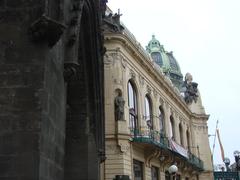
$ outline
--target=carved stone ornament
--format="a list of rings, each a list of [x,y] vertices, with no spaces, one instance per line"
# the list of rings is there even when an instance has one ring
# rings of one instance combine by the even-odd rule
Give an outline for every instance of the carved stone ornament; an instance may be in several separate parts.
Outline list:
[[[152,93],[152,90],[150,86],[148,84],[147,87],[147,93],[150,94]]]
[[[112,13],[108,14],[108,15],[104,17],[103,22],[103,28],[105,31],[116,32],[121,32],[125,29],[124,28],[121,24],[120,22],[120,18],[121,14],[119,13],[117,13],[113,14]]]
[[[156,89],[153,89],[153,93],[155,98],[157,98],[158,93],[157,93]]]
[[[181,89],[181,93],[183,93],[185,102],[188,104],[190,104],[194,101],[196,104],[198,97],[198,84],[194,82],[192,82],[192,75],[190,73],[186,73],[185,78],[185,80],[183,84]]]
[[[125,69],[127,65],[126,59],[122,57],[121,59],[122,67]]]
[[[107,54],[105,54],[104,57],[104,63],[105,65],[109,65],[113,63],[113,57]]]
[[[29,28],[29,33],[30,37],[33,42],[47,42],[49,47],[51,47],[55,45],[59,40],[63,32],[66,27],[58,22],[44,15],[42,15],[39,19],[34,22],[33,22]]]
[[[120,150],[122,153],[126,153],[130,148],[129,143],[122,140],[119,140],[118,144],[120,148]]]
[[[164,105],[164,101],[162,97],[159,98],[160,105]]]
[[[136,75],[134,71],[132,70],[130,70],[130,75],[132,79],[136,79]]]
[[[139,81],[141,86],[143,86],[145,81],[143,76],[139,75]]]
[[[64,65],[64,75],[63,73],[64,77],[64,80],[67,82],[77,77],[78,70],[80,66],[78,63],[70,62],[65,62]]]

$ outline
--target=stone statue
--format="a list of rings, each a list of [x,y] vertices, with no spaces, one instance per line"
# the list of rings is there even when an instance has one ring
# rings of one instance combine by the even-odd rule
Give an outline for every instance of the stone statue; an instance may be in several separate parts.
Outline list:
[[[122,25],[120,21],[120,17],[122,14],[121,15],[119,11],[118,13],[113,14],[111,13],[104,17],[103,22],[103,28],[104,30],[108,30],[108,31],[117,33],[121,32],[120,33],[124,30],[124,26]]]
[[[190,73],[186,73],[185,78],[185,80],[182,87],[181,92],[183,92],[184,96],[184,99],[187,104],[191,104],[193,101],[196,102],[197,102],[198,94],[197,95],[198,91],[198,88],[197,90],[198,84],[194,82],[192,82],[192,75]]]
[[[115,105],[115,120],[124,120],[124,107],[125,101],[122,96],[122,94],[119,90],[118,94],[117,98],[116,96],[114,103]]]

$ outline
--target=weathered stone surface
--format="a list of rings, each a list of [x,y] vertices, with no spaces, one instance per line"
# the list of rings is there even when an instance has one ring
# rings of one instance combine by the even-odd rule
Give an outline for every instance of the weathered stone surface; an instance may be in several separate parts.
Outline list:
[[[80,2],[85,4],[85,11],[73,11],[83,18],[84,23],[68,27],[77,32],[85,32],[82,36],[88,39],[89,42],[83,38],[77,38],[73,49],[71,58],[66,58],[65,54],[69,53],[69,50],[65,43],[67,40],[67,35],[62,36],[50,47],[45,39],[41,42],[33,42],[29,35],[29,26],[44,14],[51,18],[51,22],[60,22],[67,25],[72,16],[71,6],[72,1],[68,0],[0,0],[0,113],[0,180],[69,180],[74,179],[76,173],[78,179],[98,179],[99,171],[99,165],[98,148],[104,149],[103,114],[102,105],[103,107],[102,84],[102,71],[100,51],[99,22],[95,21],[102,17],[93,17],[89,10],[98,11],[99,1],[85,0]],[[72,94],[66,93],[69,88],[69,82],[65,82],[63,74],[64,70],[64,61],[70,61],[72,60],[79,60],[82,66],[82,70],[77,73],[76,83],[71,90]],[[64,169],[67,169],[67,162],[70,162],[71,172],[64,178]],[[68,118],[67,110],[70,100],[73,112]],[[95,26],[87,26],[87,17],[92,17],[91,21]],[[88,33],[90,30],[97,33],[93,36]],[[70,156],[69,161],[65,160]],[[83,17],[80,13],[85,13]],[[98,143],[97,139],[101,139]]]

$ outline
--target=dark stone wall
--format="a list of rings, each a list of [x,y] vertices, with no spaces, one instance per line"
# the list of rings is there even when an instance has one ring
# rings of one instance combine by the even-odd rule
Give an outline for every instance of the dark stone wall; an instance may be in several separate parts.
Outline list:
[[[43,2],[41,1],[13,1],[14,0],[6,1],[0,0],[0,56],[0,107],[0,179],[12,180],[17,179],[38,179],[39,171],[39,163],[40,159],[39,154],[39,144],[41,127],[42,99],[41,93],[44,83],[44,73],[45,55],[48,50],[44,47],[36,47],[29,41],[27,27],[31,22],[34,19],[42,13]]]
[[[63,54],[62,41],[59,41],[56,46],[50,49],[49,53],[46,58],[44,77],[45,77],[43,90],[41,90],[42,99],[42,109],[41,115],[42,117],[41,122],[40,145],[40,170],[39,168],[40,176],[40,180],[48,180],[63,179],[64,167],[64,156],[65,134],[65,96],[65,85],[63,77]]]
[[[76,45],[71,48],[67,47],[68,38],[72,31],[69,28],[69,20],[73,17],[69,11],[72,7],[72,2],[77,2],[73,0],[0,0],[0,180],[57,180],[84,179],[98,179],[99,175],[99,165],[104,156],[103,93],[103,69],[100,51],[101,51],[100,19],[101,9],[99,6],[100,1],[88,0],[78,1],[87,4],[94,13],[94,16],[88,17],[89,14],[93,15],[90,11],[86,15],[87,21],[96,23],[89,27],[94,29],[89,36],[92,43],[86,44],[76,41]],[[51,46],[45,41],[37,42],[33,42],[29,33],[29,27],[44,14],[57,22],[64,24],[66,28],[59,40]],[[64,63],[73,60],[77,61],[83,64],[82,69],[78,72],[79,78],[72,84],[64,80]],[[86,25],[82,22],[80,14],[79,24],[74,31],[78,33]],[[84,54],[95,54],[94,56],[82,58]]]

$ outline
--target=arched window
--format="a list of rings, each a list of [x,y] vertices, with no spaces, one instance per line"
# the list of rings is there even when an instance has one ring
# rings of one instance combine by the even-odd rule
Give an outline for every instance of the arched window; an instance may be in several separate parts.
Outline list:
[[[130,130],[133,130],[137,128],[137,112],[136,91],[132,83],[131,82],[130,80],[128,83],[128,98],[129,114],[129,122]]]
[[[165,131],[165,127],[164,122],[165,116],[164,111],[161,105],[159,108],[159,129],[160,133],[164,133]]]
[[[175,139],[175,132],[174,123],[174,119],[172,115],[170,117],[170,139],[171,137],[174,141]]]
[[[187,143],[187,147],[190,152],[190,145],[191,147],[190,142],[190,134],[188,129],[186,132]]]
[[[184,144],[183,135],[183,130],[181,122],[179,125],[179,131],[180,139],[180,143],[183,147]]]
[[[147,126],[149,129],[153,129],[152,114],[152,107],[150,99],[148,95],[146,95],[145,98],[145,118],[144,118],[146,122]]]

